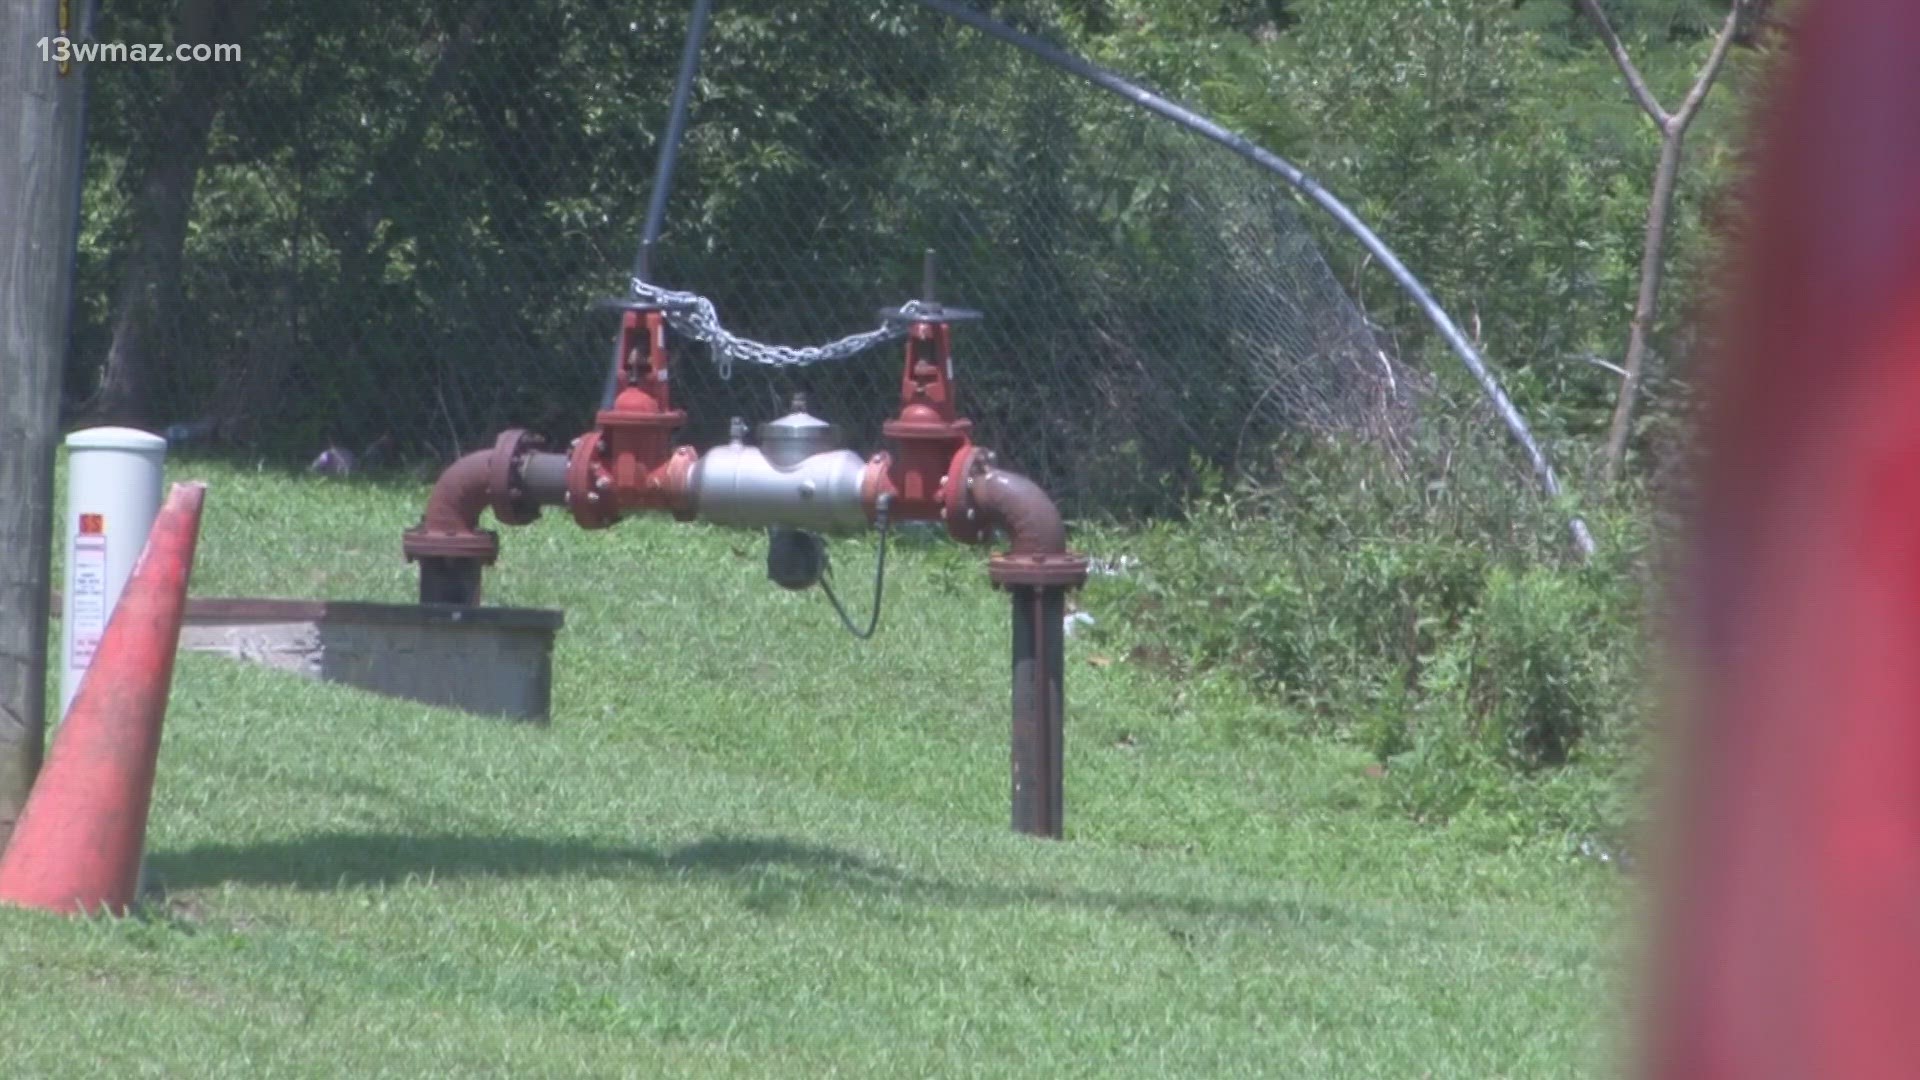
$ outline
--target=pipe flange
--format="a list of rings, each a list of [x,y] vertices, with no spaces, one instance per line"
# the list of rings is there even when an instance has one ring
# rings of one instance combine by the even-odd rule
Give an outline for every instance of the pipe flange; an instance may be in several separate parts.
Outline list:
[[[1085,557],[1068,553],[1044,555],[996,555],[988,561],[989,576],[994,585],[1002,588],[1015,586],[1073,588],[1082,587],[1088,578],[1089,562]]]
[[[488,494],[490,507],[496,519],[505,525],[524,526],[538,519],[542,513],[538,503],[527,493],[521,480],[520,471],[527,454],[542,447],[545,442],[537,435],[518,428],[500,432],[489,460]]]
[[[889,478],[892,465],[891,455],[881,450],[868,458],[861,482],[861,500],[870,521],[876,517],[879,498],[883,494],[890,494],[892,490]]]
[[[678,522],[693,522],[697,515],[691,479],[700,459],[698,451],[688,446],[681,446],[675,450],[665,466],[649,482],[650,488],[659,491],[664,498],[664,506]]]
[[[953,456],[941,495],[943,516],[949,536],[957,542],[968,544],[980,543],[989,533],[989,522],[972,506],[971,487],[974,478],[985,473],[995,455],[976,446],[966,445]]]
[[[403,551],[408,562],[426,558],[441,558],[477,561],[484,565],[491,565],[496,561],[499,551],[499,541],[496,532],[481,530],[470,533],[437,533],[415,528],[403,533]]]
[[[595,484],[598,459],[602,451],[601,432],[597,430],[583,435],[574,446],[567,470],[568,507],[576,523],[583,529],[601,529],[612,525],[619,519],[619,509],[610,492],[602,493]]]

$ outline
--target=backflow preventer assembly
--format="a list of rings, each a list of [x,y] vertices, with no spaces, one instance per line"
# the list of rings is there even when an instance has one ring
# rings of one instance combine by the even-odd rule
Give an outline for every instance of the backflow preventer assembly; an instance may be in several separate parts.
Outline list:
[[[953,325],[980,315],[932,301],[930,257],[926,297],[883,316],[907,327],[899,414],[882,428],[897,450],[863,457],[840,447],[835,427],[809,414],[803,397],[788,415],[761,425],[756,445],[748,444],[746,426],[736,418],[729,443],[702,452],[672,443],[687,414],[671,406],[667,337],[670,300],[621,301],[619,392],[566,452],[547,452],[536,435],[516,428],[501,433],[491,449],[462,456],[436,480],[421,524],[404,532],[404,556],[419,566],[421,603],[477,606],[483,571],[499,556],[498,534],[478,528],[484,510],[506,525],[528,525],[547,507],[563,507],[583,529],[604,529],[628,515],[650,510],[731,527],[769,530],[768,574],[781,587],[800,590],[821,583],[826,561],[822,535],[873,526],[881,530],[880,570],[883,574],[887,529],[899,521],[940,522],[954,540],[976,545],[1003,531],[1011,544],[987,563],[990,581],[1010,594],[1012,611],[1012,824],[1018,832],[1057,838],[1062,832],[1064,594],[1087,580],[1088,561],[1066,550],[1065,524],[1050,497],[1028,478],[997,466],[994,452],[971,442],[971,422],[957,413],[951,340]]]

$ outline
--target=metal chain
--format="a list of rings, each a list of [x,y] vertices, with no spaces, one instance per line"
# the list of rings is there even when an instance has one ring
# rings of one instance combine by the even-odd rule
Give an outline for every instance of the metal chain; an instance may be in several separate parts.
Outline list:
[[[772,367],[801,366],[844,359],[905,336],[908,332],[904,320],[921,312],[921,301],[909,301],[897,310],[901,321],[887,320],[881,327],[817,346],[793,347],[766,344],[737,336],[722,327],[715,307],[709,299],[694,293],[663,288],[636,277],[630,280],[634,297],[664,306],[666,320],[677,332],[709,346],[722,379],[730,379],[734,360]]]

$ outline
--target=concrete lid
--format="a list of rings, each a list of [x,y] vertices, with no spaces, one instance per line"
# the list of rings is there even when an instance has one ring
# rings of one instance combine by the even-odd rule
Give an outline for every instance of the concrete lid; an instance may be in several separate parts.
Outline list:
[[[564,626],[564,613],[559,610],[434,604],[393,604],[345,601],[268,598],[188,598],[185,620],[190,623],[235,622],[285,622],[289,621],[399,625],[459,625],[554,631]]]
[[[66,437],[65,444],[69,449],[102,449],[136,451],[164,451],[168,443],[161,436],[133,428],[106,426],[85,429],[73,432]]]
[[[478,627],[556,631],[565,625],[563,610],[497,607],[469,607],[441,604],[397,604],[245,597],[188,597],[183,618],[187,624],[313,622],[401,625],[435,625],[454,624]],[[55,619],[63,613],[62,593],[50,590],[50,610]]]

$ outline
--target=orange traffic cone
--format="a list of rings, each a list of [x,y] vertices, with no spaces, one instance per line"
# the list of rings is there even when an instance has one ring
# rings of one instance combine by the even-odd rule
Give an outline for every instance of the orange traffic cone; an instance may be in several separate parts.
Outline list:
[[[195,483],[174,485],[102,637],[95,660],[84,677],[0,863],[0,902],[64,913],[125,912],[135,897],[165,711],[206,486]]]

